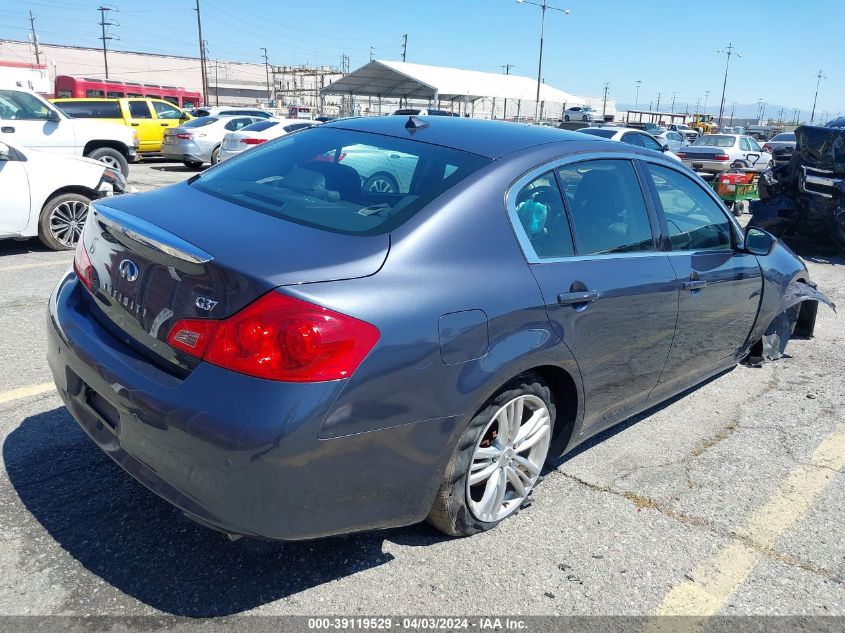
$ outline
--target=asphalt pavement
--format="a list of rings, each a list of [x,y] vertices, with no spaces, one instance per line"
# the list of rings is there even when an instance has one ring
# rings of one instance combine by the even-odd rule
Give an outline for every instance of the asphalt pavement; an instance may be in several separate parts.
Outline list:
[[[688,614],[845,616],[845,410],[843,326],[831,311],[820,307],[815,339],[789,342],[787,357],[759,368],[740,366],[601,436],[550,466],[529,507],[490,532],[463,539],[447,538],[426,525],[299,543],[282,544],[244,539],[235,542],[193,523],[124,473],[84,435],[55,394],[45,358],[45,306],[50,291],[71,262],[72,253],[50,253],[35,240],[0,244],[0,615],[179,615],[196,617],[269,614],[517,614],[620,615]],[[845,307],[845,259],[806,255],[812,277],[834,302]],[[131,167],[130,184],[143,191],[195,174],[178,164],[158,162]]]

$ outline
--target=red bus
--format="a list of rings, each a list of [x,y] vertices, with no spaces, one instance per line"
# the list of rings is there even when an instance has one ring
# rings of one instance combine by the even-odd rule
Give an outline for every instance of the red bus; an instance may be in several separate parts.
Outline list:
[[[60,75],[55,78],[55,97],[84,98],[109,98],[144,97],[164,99],[183,109],[189,109],[202,105],[202,96],[200,92],[188,90],[180,87],[115,80],[110,80],[74,76]]]

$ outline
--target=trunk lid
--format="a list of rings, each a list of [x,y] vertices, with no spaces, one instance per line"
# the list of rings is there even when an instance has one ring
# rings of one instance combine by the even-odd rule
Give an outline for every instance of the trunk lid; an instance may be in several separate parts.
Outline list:
[[[84,246],[94,270],[94,290],[86,299],[95,318],[121,340],[167,368],[186,372],[199,361],[168,346],[167,337],[175,321],[186,318],[222,319],[233,314],[272,288],[284,285],[341,280],[373,275],[381,268],[389,249],[389,235],[352,236],[311,228],[260,213],[197,191],[186,182],[138,196],[122,196],[95,203],[84,233]]]
[[[723,156],[729,154],[725,149],[713,146],[688,146],[680,149],[681,152],[687,155],[688,159],[705,160],[711,160],[718,156]]]

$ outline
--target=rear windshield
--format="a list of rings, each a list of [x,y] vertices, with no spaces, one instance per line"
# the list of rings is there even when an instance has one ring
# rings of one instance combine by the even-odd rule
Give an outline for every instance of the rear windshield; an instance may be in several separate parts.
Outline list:
[[[196,128],[205,126],[213,123],[217,121],[219,117],[205,116],[203,117],[196,118],[189,121],[180,125],[180,127],[185,128]]]
[[[395,229],[436,198],[491,161],[473,154],[415,141],[341,129],[316,127],[260,146],[197,177],[191,185],[206,193],[271,216],[324,230],[354,235],[372,235],[385,233]]]
[[[263,121],[257,122],[241,128],[241,131],[254,131],[258,132],[263,131],[276,125],[280,122],[274,121],[265,120]]]
[[[613,137],[618,131],[608,129],[598,128],[584,128],[577,131],[584,133],[609,139]]]
[[[770,141],[788,142],[792,142],[796,141],[795,134],[791,133],[782,133],[773,137]]]
[[[704,135],[696,140],[691,144],[694,146],[712,146],[725,148],[734,147],[736,137],[727,135]]]
[[[91,101],[63,102],[54,104],[67,115],[72,118],[108,118],[119,119],[123,118],[118,101],[107,101]]]

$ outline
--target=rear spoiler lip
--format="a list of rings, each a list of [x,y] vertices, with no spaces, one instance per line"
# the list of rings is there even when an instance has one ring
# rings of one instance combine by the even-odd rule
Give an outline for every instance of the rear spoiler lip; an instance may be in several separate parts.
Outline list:
[[[151,223],[134,216],[102,204],[96,204],[91,207],[95,221],[100,222],[109,228],[152,249],[186,262],[197,264],[205,264],[214,260],[213,256],[192,244],[178,237]]]

